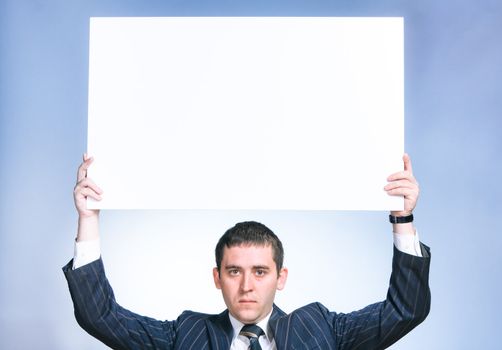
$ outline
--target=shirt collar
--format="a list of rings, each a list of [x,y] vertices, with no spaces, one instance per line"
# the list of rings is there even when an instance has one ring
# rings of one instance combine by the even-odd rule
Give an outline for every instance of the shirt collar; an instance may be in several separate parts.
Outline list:
[[[256,325],[263,329],[265,331],[265,335],[271,343],[274,336],[268,326],[268,322],[273,311],[273,307],[272,310],[268,313],[269,314],[256,324]],[[238,336],[244,324],[238,320],[229,313],[228,314],[231,324],[233,328],[233,335],[232,342]]]

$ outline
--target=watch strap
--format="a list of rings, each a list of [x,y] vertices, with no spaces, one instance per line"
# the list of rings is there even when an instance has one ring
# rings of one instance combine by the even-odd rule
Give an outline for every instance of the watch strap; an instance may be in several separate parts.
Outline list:
[[[413,214],[411,214],[407,216],[397,216],[389,215],[389,219],[390,223],[395,224],[400,224],[409,223],[413,222],[414,216],[413,218]]]

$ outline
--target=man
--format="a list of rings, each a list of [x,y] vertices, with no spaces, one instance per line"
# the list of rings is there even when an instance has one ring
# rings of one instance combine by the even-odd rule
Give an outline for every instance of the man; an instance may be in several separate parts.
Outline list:
[[[264,225],[254,222],[238,223],[220,238],[216,248],[216,266],[213,271],[215,286],[221,290],[227,309],[218,316],[185,311],[174,321],[159,321],[132,313],[117,304],[105,275],[99,249],[98,211],[86,209],[86,197],[101,200],[102,190],[85,174],[93,159],[85,156],[79,171],[74,196],[79,218],[75,257],[64,269],[74,304],[77,321],[86,331],[114,349],[278,349],[384,349],[398,340],[426,318],[430,307],[430,293],[428,285],[429,249],[420,243],[412,223],[412,212],[416,205],[419,191],[409,157],[405,154],[403,158],[404,170],[389,176],[385,190],[390,195],[404,196],[404,211],[391,212],[390,220],[393,224],[395,246],[390,284],[386,300],[348,314],[331,312],[319,303],[311,303],[287,315],[274,304],[275,292],[284,288],[289,271],[283,266],[283,247],[277,236]]]

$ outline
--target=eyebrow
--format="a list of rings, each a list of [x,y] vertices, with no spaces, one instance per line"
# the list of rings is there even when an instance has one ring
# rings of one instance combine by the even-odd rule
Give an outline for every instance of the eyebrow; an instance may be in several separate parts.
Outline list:
[[[251,268],[254,269],[270,270],[270,267],[266,265],[256,265]],[[224,267],[226,270],[233,269],[242,269],[242,267],[237,265],[228,265]]]

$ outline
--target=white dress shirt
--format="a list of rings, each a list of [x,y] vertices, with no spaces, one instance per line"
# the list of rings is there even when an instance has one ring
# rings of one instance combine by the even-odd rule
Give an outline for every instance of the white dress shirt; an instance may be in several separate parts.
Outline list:
[[[239,334],[244,324],[235,318],[229,313],[229,317],[233,328],[233,337],[231,345],[230,350],[248,350],[250,344],[250,340],[245,336]],[[269,314],[257,324],[265,333],[264,335],[259,337],[259,342],[262,350],[276,350],[276,347],[272,332],[268,329],[268,322],[272,313],[272,309]]]

